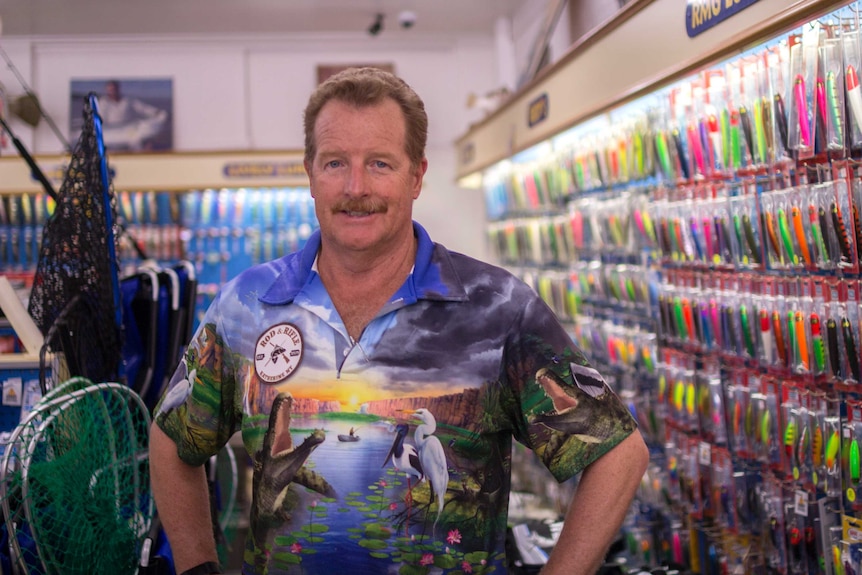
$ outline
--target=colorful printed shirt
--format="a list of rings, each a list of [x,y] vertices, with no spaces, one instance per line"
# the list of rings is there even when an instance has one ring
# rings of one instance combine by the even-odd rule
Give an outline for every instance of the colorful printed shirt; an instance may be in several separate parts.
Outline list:
[[[356,341],[351,340],[314,267],[321,238],[315,233],[302,251],[250,269],[223,286],[206,313],[155,415],[159,426],[177,443],[179,456],[189,464],[202,464],[239,430],[253,462],[253,497],[243,573],[334,574],[506,573],[505,540],[513,437],[533,450],[558,480],[570,478],[634,431],[636,425],[625,406],[584,358],[555,316],[530,287],[502,269],[450,251],[431,241],[423,227],[413,224],[419,245],[413,272]]]

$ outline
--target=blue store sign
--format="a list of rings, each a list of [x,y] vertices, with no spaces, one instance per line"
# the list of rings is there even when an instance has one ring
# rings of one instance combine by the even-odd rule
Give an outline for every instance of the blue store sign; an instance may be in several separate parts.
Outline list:
[[[693,37],[725,20],[758,1],[756,0],[688,0],[686,7],[686,25],[688,37]]]

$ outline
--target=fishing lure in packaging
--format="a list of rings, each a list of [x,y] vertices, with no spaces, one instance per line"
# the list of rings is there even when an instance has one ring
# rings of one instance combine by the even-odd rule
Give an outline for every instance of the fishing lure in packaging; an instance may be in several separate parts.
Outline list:
[[[830,260],[828,250],[827,250],[816,206],[812,204],[809,207],[809,222],[813,238],[813,242],[818,252],[820,259],[827,262]]]
[[[769,315],[766,309],[761,309],[759,312],[760,326],[760,331],[761,347],[763,351],[763,357],[766,362],[770,364],[773,360],[774,348],[774,340],[771,329]]]
[[[787,124],[787,116],[782,96],[780,94],[776,94],[773,99],[775,111],[774,118],[778,131],[781,145],[784,150],[789,153],[789,146]]]
[[[812,340],[812,348],[814,359],[816,373],[821,373],[826,369],[825,360],[825,352],[819,315],[813,312],[810,317],[810,324]]]
[[[860,480],[860,450],[858,440],[854,437],[850,444],[848,459],[848,469],[851,482],[856,485]]]
[[[732,166],[730,167],[737,169],[742,167],[742,156],[740,136],[740,115],[739,111],[735,110],[730,113],[729,125],[730,143],[730,153]]]
[[[839,206],[834,201],[831,205],[832,220],[835,233],[843,259],[849,262],[851,257],[851,252],[848,235],[844,223],[842,214]]]
[[[812,450],[812,461],[815,467],[821,466],[823,462],[823,433],[820,425],[815,425],[812,435],[812,442],[811,446]]]
[[[748,151],[753,160],[754,159],[755,153],[755,148],[752,124],[752,120],[746,106],[740,106],[739,113],[740,122]]]
[[[843,317],[841,321],[842,335],[844,342],[845,351],[852,376],[855,381],[860,382],[860,368],[857,348],[851,323],[847,317]]]
[[[806,265],[811,265],[812,261],[804,228],[801,212],[798,206],[792,206],[791,211],[791,216],[793,227],[803,260]]]
[[[840,439],[839,431],[837,429],[832,431],[826,445],[825,462],[828,469],[831,473],[837,472],[838,457],[839,453]]]
[[[815,119],[816,137],[821,143],[821,147],[826,144],[826,130],[827,124],[825,86],[825,81],[821,78],[817,78],[815,85],[815,94],[817,110],[818,113]]]
[[[783,440],[784,448],[788,461],[792,458],[795,444],[796,444],[797,434],[797,427],[795,419],[790,419],[786,425]]]
[[[804,423],[801,430],[799,440],[796,447],[796,462],[797,466],[804,466],[807,459],[807,455],[810,445],[810,435],[808,423]]]
[[[771,212],[765,212],[763,218],[765,221],[765,225],[763,226],[766,230],[770,246],[771,246],[776,259],[779,263],[783,261],[781,249],[775,227],[775,218]]]
[[[846,71],[846,88],[849,105],[853,118],[858,129],[862,130],[862,89],[860,85],[856,69],[852,65],[848,65]]]
[[[801,144],[805,147],[811,146],[810,129],[810,120],[808,112],[808,107],[805,83],[804,77],[800,74],[797,74],[794,81],[794,95],[798,118],[799,131]]]
[[[787,359],[785,343],[780,313],[777,311],[772,311],[772,329],[775,340],[777,357],[781,363],[786,364]]]
[[[827,233],[829,229],[828,224],[828,216],[825,208],[821,206],[818,206],[818,217],[819,225],[823,240],[824,257],[827,261],[832,262],[835,256],[832,252],[832,244],[826,239],[828,238]]]
[[[841,368],[840,365],[840,358],[838,332],[838,328],[835,319],[829,317],[826,322],[827,342],[831,369],[833,377],[840,377]]]
[[[826,90],[829,100],[829,115],[830,123],[834,131],[835,139],[840,147],[843,147],[844,142],[843,127],[842,108],[838,92],[837,79],[834,71],[828,71],[826,78]]]
[[[742,221],[745,237],[751,257],[755,263],[759,265],[761,262],[761,255],[759,247],[754,234],[754,230],[750,216],[747,214],[743,214]]]
[[[804,317],[801,311],[795,311],[794,318],[795,342],[797,346],[799,365],[802,370],[808,372],[810,369],[809,349],[805,325]]]
[[[851,204],[851,211],[853,219],[854,227],[854,231],[857,249],[857,258],[859,254],[859,246],[862,246],[862,227],[860,227],[860,221],[858,207],[854,200]]]
[[[675,129],[672,132],[672,137],[678,158],[681,171],[683,176],[686,180],[690,179],[691,174],[687,157],[679,130]]]
[[[798,264],[798,258],[795,253],[792,240],[790,234],[788,221],[784,209],[779,208],[778,213],[778,224],[780,236],[786,252],[788,256],[788,261],[794,264]]]
[[[739,306],[740,326],[743,337],[743,342],[747,355],[752,358],[756,357],[756,351],[755,353],[754,343],[751,331],[751,327],[748,320],[747,306],[743,304]]]

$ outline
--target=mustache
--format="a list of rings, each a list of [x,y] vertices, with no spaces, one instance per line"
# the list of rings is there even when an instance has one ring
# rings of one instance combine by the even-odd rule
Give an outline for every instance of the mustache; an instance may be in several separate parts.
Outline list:
[[[380,200],[371,198],[353,198],[336,203],[332,208],[332,213],[348,212],[371,213],[385,213],[388,209],[386,203]]]

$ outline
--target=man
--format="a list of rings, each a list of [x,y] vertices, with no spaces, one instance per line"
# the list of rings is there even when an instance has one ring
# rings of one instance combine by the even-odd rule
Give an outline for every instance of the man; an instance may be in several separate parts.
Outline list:
[[[168,118],[168,112],[146,103],[137,98],[128,98],[121,93],[120,85],[117,80],[109,80],[105,85],[105,95],[99,102],[99,112],[103,122],[103,139],[108,147],[116,150],[123,149],[135,151],[139,151],[146,148],[152,138],[159,134],[165,125]]]
[[[649,458],[629,412],[588,363],[549,309],[529,287],[505,271],[444,249],[412,220],[412,202],[419,196],[426,168],[427,119],[422,101],[404,82],[388,73],[368,68],[340,72],[316,89],[305,111],[305,165],[320,227],[302,251],[248,270],[223,287],[206,314],[173,381],[194,379],[170,405],[158,407],[151,437],[151,465],[157,507],[172,547],[178,573],[208,573],[216,559],[202,464],[239,429],[254,462],[251,518],[243,573],[366,574],[389,573],[507,572],[504,548],[513,436],[533,449],[560,481],[584,470],[560,538],[543,571],[546,575],[592,573],[598,568],[626,513]],[[341,443],[334,436],[361,421],[366,431],[361,442]]]

